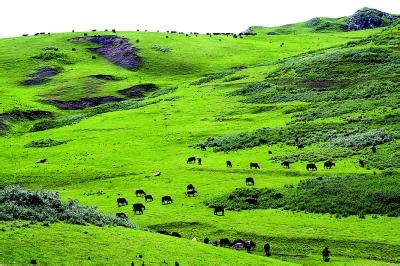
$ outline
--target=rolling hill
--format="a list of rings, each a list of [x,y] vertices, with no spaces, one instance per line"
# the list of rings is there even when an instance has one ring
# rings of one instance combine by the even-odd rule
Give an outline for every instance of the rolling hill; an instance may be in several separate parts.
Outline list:
[[[158,32],[137,31],[133,32],[104,31],[40,34],[0,40],[0,212],[2,237],[0,241],[0,264],[26,264],[33,260],[47,264],[123,264],[210,265],[321,264],[321,250],[328,245],[331,251],[331,263],[341,265],[383,265],[400,262],[400,240],[398,236],[400,205],[399,177],[400,29],[398,16],[363,8],[348,18],[320,18],[302,23],[272,28],[255,27],[243,34]],[[221,238],[252,240],[258,244],[251,254],[202,243],[205,238],[218,242]],[[132,226],[114,221],[117,212],[124,212]],[[155,198],[152,203],[134,194],[140,188]],[[135,202],[146,206],[143,215],[135,214],[131,208]],[[194,198],[185,194],[187,184],[193,184],[198,192]],[[271,245],[272,257],[264,257],[263,245],[267,240]],[[214,215],[212,207],[225,206],[225,215]],[[201,164],[186,163],[189,157],[202,158]],[[116,198],[125,198],[130,204],[118,207]],[[173,204],[162,204],[161,197],[172,196]],[[254,177],[254,187],[245,185],[245,177]],[[90,220],[81,205],[97,207],[90,210]],[[249,169],[249,162],[257,162],[261,169]],[[181,238],[161,234],[177,232]],[[23,189],[57,192],[27,192]],[[364,24],[366,17],[375,24]],[[228,160],[232,162],[232,167],[225,167]]]

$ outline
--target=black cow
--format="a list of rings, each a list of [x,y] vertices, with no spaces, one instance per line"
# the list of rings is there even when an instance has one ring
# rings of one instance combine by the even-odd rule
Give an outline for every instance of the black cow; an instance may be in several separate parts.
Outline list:
[[[288,161],[283,161],[281,164],[282,166],[287,168],[288,170],[290,167],[290,162]]]
[[[227,160],[229,161],[226,161],[226,167],[231,168],[232,166],[232,165],[231,161]]]
[[[218,215],[219,211],[221,214],[222,215],[224,215],[224,207],[222,206],[218,206],[214,208],[214,215]]]
[[[360,167],[364,167],[365,165],[365,161],[363,160],[359,160],[359,163]]]
[[[206,238],[205,237],[203,241],[205,244],[209,244],[210,241],[208,237],[207,237]]]
[[[202,163],[202,159],[201,158],[197,158],[198,164],[199,165],[203,164]]]
[[[196,157],[189,157],[187,160],[187,164],[191,163],[195,163],[196,161]]]
[[[145,206],[141,203],[136,203],[134,204],[133,205],[133,210],[135,214],[143,214],[143,210],[145,210]]]
[[[172,232],[171,235],[172,236],[176,237],[181,238],[181,235],[180,234],[176,232]]]
[[[219,245],[222,247],[231,247],[232,245],[232,244],[228,238],[222,238],[221,240],[220,238]]]
[[[186,195],[187,197],[194,196],[197,194],[197,191],[193,189],[194,190],[188,190],[186,193]]]
[[[187,185],[187,191],[192,190],[196,189],[195,188],[192,184],[188,184],[190,185]]]
[[[272,150],[271,152],[269,149],[268,154],[272,155]]]
[[[306,165],[306,170],[308,171],[309,170],[313,170],[317,171],[317,167],[315,163],[310,163]]]
[[[118,207],[126,205],[128,205],[128,203],[126,199],[124,198],[117,198],[117,203]]]
[[[116,217],[124,219],[127,219],[127,215],[125,213],[119,212],[120,213],[116,213]]]
[[[256,169],[260,169],[260,168],[259,164],[254,162],[250,162],[250,169],[255,168]]]
[[[137,190],[136,191],[136,197],[146,196],[146,193],[143,191],[145,190],[139,189]]]
[[[163,196],[162,198],[162,202],[163,206],[165,204],[169,204],[173,203],[173,201],[171,197],[172,196]]]
[[[153,199],[152,195],[145,195],[145,200],[146,202],[153,201]]]
[[[316,180],[323,180],[323,177],[321,176],[319,177],[317,177]]]
[[[251,177],[247,177],[246,180],[246,185],[250,185],[254,186],[255,183],[253,178]]]
[[[335,163],[334,163],[330,161],[326,161],[325,163],[324,161],[324,169],[331,169],[333,165],[334,168],[335,167]]]

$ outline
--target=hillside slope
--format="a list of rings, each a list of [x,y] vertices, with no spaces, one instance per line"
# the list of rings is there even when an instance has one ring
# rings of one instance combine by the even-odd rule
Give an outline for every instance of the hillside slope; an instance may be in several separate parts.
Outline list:
[[[0,261],[24,263],[32,259],[48,262],[81,263],[89,257],[93,263],[124,263],[145,261],[150,263],[215,264],[229,264],[234,261],[255,265],[286,260],[303,264],[319,264],[321,249],[328,245],[332,251],[332,264],[362,264],[381,265],[400,262],[398,202],[399,135],[398,106],[399,26],[361,31],[312,32],[299,30],[296,34],[234,36],[136,32],[111,32],[51,34],[0,40],[0,151],[0,186],[17,183],[58,192],[63,200],[74,199],[85,205],[96,206],[100,212],[113,215],[123,211],[131,222],[153,232],[136,231],[117,227],[95,227],[50,223],[50,227],[24,222],[2,222],[4,238],[0,241]],[[239,191],[254,192],[253,188],[279,192],[272,197],[278,201],[298,192],[301,205],[250,206],[246,193],[232,209],[227,207],[223,216],[216,215],[207,203]],[[252,255],[188,241],[193,238],[217,241],[223,238],[253,240],[257,245]],[[117,63],[120,58],[108,58],[107,45],[116,52],[133,51],[139,58],[134,70]],[[364,199],[393,207],[384,212],[353,209]],[[163,236],[153,231],[179,232],[187,240]],[[272,261],[263,257],[263,243],[271,242]],[[143,203],[146,207],[142,215],[132,213],[132,203]],[[155,198],[152,203],[134,194],[140,188]],[[187,184],[193,184],[199,193],[194,197],[185,196]],[[329,208],[329,204],[339,205],[332,200],[341,200],[346,208]],[[118,207],[116,200],[123,196],[130,204]],[[172,196],[173,204],[162,204],[161,197]],[[191,156],[202,159],[202,164],[186,162]],[[245,177],[254,177],[254,187],[246,186]],[[349,189],[362,193],[363,197],[350,197]],[[257,162],[261,169],[249,169],[249,162]],[[324,168],[326,160],[337,163],[334,167]],[[286,160],[292,164],[287,169],[280,164]],[[305,166],[310,163],[316,164],[312,171]],[[54,248],[54,244],[62,243],[64,248]],[[314,208],[323,202],[326,208]],[[226,167],[229,159],[233,167]]]

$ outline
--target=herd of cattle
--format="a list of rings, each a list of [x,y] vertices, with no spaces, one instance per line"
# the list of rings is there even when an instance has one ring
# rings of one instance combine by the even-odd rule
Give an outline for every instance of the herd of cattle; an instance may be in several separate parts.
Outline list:
[[[144,189],[137,189],[135,193],[137,197],[144,197],[145,202],[150,202],[154,201],[153,196],[145,193]],[[135,203],[132,205],[132,209],[135,214],[142,214],[146,208],[144,204],[140,203]],[[185,193],[186,197],[196,196],[197,192],[193,185],[189,184]],[[174,203],[173,202],[172,196],[166,195],[161,197],[161,201],[162,205]],[[189,157],[186,162],[188,164],[192,164],[197,162],[200,166],[203,159],[194,157]],[[214,215],[224,215],[224,206],[218,206],[214,208]],[[117,203],[118,207],[128,205],[128,201],[124,198],[117,198]],[[246,177],[245,182],[246,186],[254,186],[255,182],[253,177]],[[324,169],[330,169],[335,166],[336,166],[334,162],[330,161],[326,161],[324,164]],[[307,163],[306,166],[306,170],[313,170],[317,171],[317,167],[315,163]],[[260,169],[259,163],[255,162],[249,162],[250,169]],[[290,161],[284,161],[280,164],[286,168],[290,168]],[[126,214],[120,212],[115,215],[121,218],[127,218]],[[227,159],[226,164],[226,168],[232,168],[232,162]],[[361,160],[360,163],[361,166]]]

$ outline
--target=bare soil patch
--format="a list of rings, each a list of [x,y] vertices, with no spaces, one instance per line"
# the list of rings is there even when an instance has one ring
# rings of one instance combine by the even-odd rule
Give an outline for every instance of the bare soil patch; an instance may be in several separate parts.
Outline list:
[[[52,77],[60,73],[61,72],[60,69],[49,67],[45,67],[36,72],[31,74],[29,79],[27,79],[21,82],[22,84],[27,86],[38,85],[48,82],[50,79]]]
[[[145,84],[135,85],[126,89],[119,90],[118,92],[130,98],[143,98],[144,96],[144,92],[149,92],[153,91],[157,89],[157,86],[154,84],[149,83],[151,84]]]
[[[110,35],[104,36],[97,35],[95,36],[89,36],[74,38],[70,40],[75,41],[87,41],[101,45],[100,47],[94,48],[87,48],[91,51],[95,52],[100,55],[104,57],[111,62],[122,67],[132,70],[137,69],[139,66],[141,61],[138,55],[136,54],[137,50],[136,48],[129,45],[129,39],[120,37],[114,35]]]
[[[65,110],[76,110],[83,109],[100,105],[106,103],[120,101],[124,99],[112,96],[106,96],[104,97],[84,98],[77,100],[66,101],[54,100],[49,100],[49,102],[55,105],[59,108]]]

